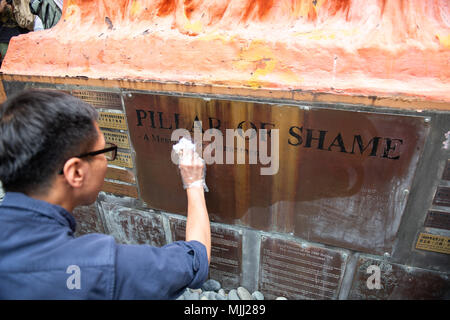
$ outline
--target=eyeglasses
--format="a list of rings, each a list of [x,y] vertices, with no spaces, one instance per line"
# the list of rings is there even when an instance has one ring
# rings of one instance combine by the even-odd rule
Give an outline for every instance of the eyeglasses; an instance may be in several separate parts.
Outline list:
[[[105,156],[108,161],[113,161],[116,159],[118,146],[112,143],[106,143],[104,149],[99,150],[81,154],[75,157],[77,158],[81,158],[91,156],[95,156],[100,154],[105,153]],[[59,174],[63,174],[63,169],[62,169]]]
[[[116,159],[117,151],[117,145],[116,145],[112,143],[106,143],[105,146],[105,148],[100,150],[86,153],[85,153],[78,156],[76,157],[81,158],[89,156],[94,156],[100,154],[105,153],[105,156],[108,161],[113,161]]]

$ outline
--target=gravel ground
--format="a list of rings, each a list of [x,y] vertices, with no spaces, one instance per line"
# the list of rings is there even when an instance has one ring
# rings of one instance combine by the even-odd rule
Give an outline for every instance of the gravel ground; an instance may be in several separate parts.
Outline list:
[[[236,289],[232,289],[227,292],[222,288],[219,281],[212,279],[208,279],[203,285],[201,289],[193,289],[187,288],[182,295],[180,295],[176,300],[265,300],[264,295],[259,291],[255,291],[251,293],[245,288],[241,286]],[[279,297],[275,300],[288,300],[284,297]]]

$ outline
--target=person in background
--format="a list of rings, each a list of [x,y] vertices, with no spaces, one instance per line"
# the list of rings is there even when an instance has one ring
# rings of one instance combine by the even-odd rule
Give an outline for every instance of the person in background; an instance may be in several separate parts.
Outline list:
[[[1,53],[0,62],[0,67],[6,54],[9,43],[11,38],[33,30],[34,17],[30,10],[28,0],[0,0],[0,55]]]
[[[34,31],[52,28],[60,19],[62,14],[63,4],[63,0],[31,0],[29,6],[31,10],[32,14],[36,15],[34,23]]]

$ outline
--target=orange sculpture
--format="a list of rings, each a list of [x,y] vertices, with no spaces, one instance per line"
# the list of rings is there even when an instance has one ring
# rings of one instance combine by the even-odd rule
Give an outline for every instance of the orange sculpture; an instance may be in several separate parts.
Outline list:
[[[343,94],[376,95],[404,95],[439,101],[450,101],[450,1],[444,0],[256,0],[67,0],[59,23],[52,29],[28,34],[13,38],[1,70],[5,74],[82,77],[97,79],[116,79],[145,80],[239,87],[311,91]]]

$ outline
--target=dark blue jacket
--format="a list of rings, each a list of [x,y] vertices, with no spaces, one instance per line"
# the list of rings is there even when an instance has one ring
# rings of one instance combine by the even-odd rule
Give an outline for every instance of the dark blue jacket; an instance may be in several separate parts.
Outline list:
[[[20,193],[7,193],[0,207],[0,299],[175,299],[188,287],[198,289],[206,279],[208,272],[208,263],[205,245],[195,241],[186,242],[180,241],[158,248],[147,245],[117,245],[111,236],[100,234],[91,234],[79,237],[74,237],[76,223],[72,215],[62,207],[28,197]]]

